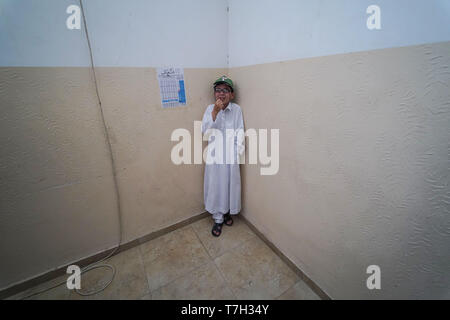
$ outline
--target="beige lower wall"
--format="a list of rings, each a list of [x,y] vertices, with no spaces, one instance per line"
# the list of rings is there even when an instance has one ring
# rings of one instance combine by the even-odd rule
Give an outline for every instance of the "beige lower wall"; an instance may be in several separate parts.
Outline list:
[[[243,215],[333,299],[423,298],[450,298],[449,219],[450,205],[449,173],[450,73],[450,42],[379,50],[281,62],[230,69],[230,76],[237,84],[238,102],[243,109],[245,128],[280,128],[280,167],[277,175],[261,177],[258,165],[246,165],[243,169]],[[378,265],[381,269],[381,290],[368,290],[366,285],[368,265]]]
[[[246,165],[242,167],[243,214],[287,256],[327,293],[333,298],[449,298],[448,261],[449,233],[448,144],[450,43],[380,50],[290,61],[230,69],[229,73],[237,85],[237,102],[242,106],[246,128],[280,128],[280,169],[276,176],[261,176],[258,165]],[[0,144],[2,152],[0,159],[0,289],[114,246],[118,240],[117,210],[110,157],[89,68],[0,68]],[[220,75],[228,73],[226,69],[184,69],[188,106],[184,108],[161,109],[155,68],[97,68],[99,86],[117,169],[124,224],[123,241],[128,241],[203,212],[202,191],[203,166],[174,166],[170,160],[170,135],[173,129],[183,127],[192,132],[193,120],[200,120],[207,104],[212,102],[210,83]],[[368,291],[365,285],[367,265],[380,265],[382,274],[382,291]]]
[[[111,160],[90,68],[5,68],[0,68],[0,100],[1,104],[0,131],[0,195],[0,288],[6,288],[66,264],[115,246],[119,240],[117,202],[113,181]],[[100,93],[116,166],[123,219],[123,243],[176,223],[203,212],[203,165],[177,166],[170,161],[170,151],[175,142],[169,141],[173,129],[186,127],[193,135],[193,120],[200,120],[207,105],[213,101],[211,85],[216,78],[226,73],[226,69],[184,69],[187,98],[187,107],[162,109],[155,68],[97,68]]]

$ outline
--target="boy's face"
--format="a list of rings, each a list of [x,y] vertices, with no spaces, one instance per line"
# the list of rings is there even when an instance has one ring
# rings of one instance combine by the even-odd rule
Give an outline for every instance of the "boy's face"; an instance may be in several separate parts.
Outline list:
[[[224,107],[227,107],[229,102],[234,98],[234,94],[231,90],[229,86],[225,84],[220,84],[216,86],[214,91],[215,93],[215,98],[216,100],[220,99],[223,103]]]

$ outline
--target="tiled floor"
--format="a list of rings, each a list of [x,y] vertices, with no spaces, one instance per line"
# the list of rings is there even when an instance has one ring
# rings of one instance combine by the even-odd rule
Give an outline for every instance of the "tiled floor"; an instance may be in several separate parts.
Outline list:
[[[224,226],[221,236],[217,238],[211,235],[212,219],[208,217],[116,255],[109,259],[109,263],[115,266],[116,272],[114,280],[103,292],[90,296],[81,296],[62,285],[43,293],[31,297],[31,299],[177,299],[288,299],[320,299],[245,223],[237,216],[232,227]],[[88,272],[82,275],[81,289],[91,290],[108,280],[111,274],[108,269],[100,268]],[[10,298],[21,299],[66,277],[62,277],[16,295]]]

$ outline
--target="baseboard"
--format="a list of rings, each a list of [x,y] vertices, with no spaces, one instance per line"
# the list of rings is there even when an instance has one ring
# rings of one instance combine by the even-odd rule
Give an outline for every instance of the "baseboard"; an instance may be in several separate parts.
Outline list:
[[[289,268],[297,274],[322,300],[331,300],[331,298],[312,280],[302,271],[287,257],[271,242],[250,222],[242,214],[240,216],[253,232],[257,234],[257,236],[269,246],[274,252],[276,254],[287,264]]]
[[[72,262],[66,265],[33,278],[11,286],[11,287],[4,289],[0,291],[0,299],[4,299],[56,278],[65,274],[68,266],[74,264],[82,268],[101,260],[106,257],[116,249],[116,247],[112,248],[86,258]],[[181,228],[205,217],[209,216],[209,212],[204,212],[200,214],[182,221],[170,226],[143,236],[139,238],[120,245],[114,255],[166,234],[177,229]]]
[[[113,248],[71,263],[33,278],[7,288],[0,291],[0,299],[4,299],[46,282],[65,274],[68,266],[74,264],[82,268],[106,257],[117,248]],[[240,217],[258,237],[266,243],[289,267],[293,271],[323,300],[332,300],[320,287],[305,274],[271,242],[251,223],[241,214]],[[207,211],[195,216],[187,219],[165,228],[120,245],[115,254],[119,253],[161,236],[211,215]]]

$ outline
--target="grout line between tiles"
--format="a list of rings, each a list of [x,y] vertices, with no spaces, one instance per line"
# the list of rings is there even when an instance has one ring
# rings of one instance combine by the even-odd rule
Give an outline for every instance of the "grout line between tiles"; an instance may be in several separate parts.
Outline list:
[[[237,300],[236,294],[231,287],[230,287],[226,277],[214,260],[222,256],[227,253],[234,251],[253,239],[258,238],[286,264],[296,273],[298,277],[297,281],[277,297],[275,299],[282,295],[294,286],[300,281],[305,282],[320,299],[331,299],[322,290],[287,258],[283,255],[279,249],[275,246],[262,234],[243,216],[238,217],[241,221],[249,227],[253,234],[250,237],[234,247],[228,249],[220,255],[213,258],[209,253],[196,230],[192,225],[196,222],[208,216],[204,212],[198,216],[190,218],[174,225],[132,241],[123,246],[123,249],[116,253],[130,249],[134,246],[138,246],[139,253],[148,288],[148,292],[144,296],[149,294],[153,300],[153,293],[159,289],[169,285],[192,272],[197,268],[212,262],[222,278],[226,286]],[[191,229],[194,233],[204,249],[209,259],[208,261],[192,268],[192,269],[181,275],[169,282],[153,290],[150,289],[150,284],[144,260],[144,255],[142,251],[142,245],[147,242],[182,228],[187,227]],[[4,294],[11,289],[9,289],[1,292]],[[26,291],[23,290],[15,293],[18,294]],[[71,296],[69,291],[67,298],[70,299]],[[93,259],[94,256],[89,258],[89,259]],[[31,289],[34,287],[30,287],[27,289]],[[12,297],[13,295],[8,296]]]
[[[258,235],[253,235],[248,239],[244,240],[239,244],[234,247],[227,250],[221,254],[214,258],[215,259],[216,259],[223,256],[224,254],[229,253],[233,250],[240,248],[242,246],[248,242],[254,239]]]
[[[162,288],[166,287],[170,285],[174,282],[188,275],[196,270],[196,269],[208,264],[209,263],[212,261],[208,261],[206,262],[201,264],[194,267],[182,275],[179,276],[167,283],[156,288],[155,289],[150,291],[150,293],[152,296],[152,301],[153,299],[153,293],[158,290]]]
[[[191,225],[192,230],[193,229],[196,236],[202,246],[206,252],[208,256],[211,259],[209,260],[213,260],[212,256],[210,254],[204,244],[201,240],[196,230]]]
[[[208,254],[213,260],[219,257],[220,257],[226,253],[237,248],[238,248],[245,243],[250,240],[257,236],[250,228],[250,231],[252,231],[249,238],[244,240],[236,245],[232,247],[227,248],[226,250],[219,255],[212,257],[214,256],[211,256],[203,243],[195,228],[193,228],[197,235],[197,236],[202,244],[203,244]],[[246,225],[244,221],[242,221],[244,225],[245,224]],[[229,226],[228,228],[230,228]]]
[[[232,294],[235,299],[238,300],[237,296],[233,289],[232,288],[229,284],[229,282],[225,276],[225,275],[215,262],[214,259],[212,262],[216,269],[219,273],[223,280],[225,285],[229,290]]]
[[[138,246],[139,256],[141,260],[143,268],[144,274],[146,280],[148,291],[148,293],[146,293],[151,295],[150,285],[148,280],[147,271],[145,265],[143,256],[141,246],[143,245],[141,244],[139,245]],[[145,296],[144,294],[143,296]]]
[[[194,267],[183,274],[178,276],[172,280],[165,284],[158,287],[153,290],[150,289],[150,285],[148,281],[147,273],[146,272],[146,277],[149,287],[149,292],[151,295],[153,301],[153,293],[158,290],[169,285],[183,277],[186,276],[197,269],[198,268],[203,266],[211,262],[211,259],[207,250],[205,249],[207,255],[210,259],[204,263],[194,266]],[[193,225],[188,225],[186,229],[191,229],[194,233],[202,246],[204,249],[203,243],[198,238],[197,234],[192,226]]]
[[[248,226],[258,237],[262,241],[266,244],[269,249],[273,252],[298,276],[300,280],[301,280],[322,300],[331,300],[327,293],[326,293],[313,281],[299,268],[287,257],[270,241],[246,218],[243,215],[242,218]]]
[[[222,278],[226,287],[231,293],[233,297],[237,300],[238,300],[238,298],[232,287],[229,284],[229,282],[222,271],[217,265],[214,260],[213,263],[213,264],[218,272],[219,272],[219,274]]]
[[[5,299],[26,291],[47,282],[55,279],[58,277],[66,274],[65,270],[66,270],[68,266],[73,264],[77,265],[81,268],[91,264],[99,262],[100,258],[104,258],[116,249],[115,255],[144,243],[165,235],[173,231],[180,229],[210,215],[206,211],[197,215],[156,231],[153,231],[148,234],[122,244],[120,246],[117,251],[115,246],[110,249],[105,250],[75,261],[69,262],[62,266],[37,276],[16,284],[4,289],[0,290],[0,299]]]
[[[232,289],[228,284],[228,282],[225,276],[215,262],[215,258],[212,258],[212,257],[209,253],[204,244],[201,240],[195,228],[192,228],[198,239],[204,248],[210,258],[210,259],[212,263],[215,267],[222,279],[225,285],[229,290],[235,299],[237,300],[237,296],[236,295]]]
[[[303,281],[299,278],[296,282],[289,287],[279,295],[272,300],[276,300],[292,288],[300,281]]]

